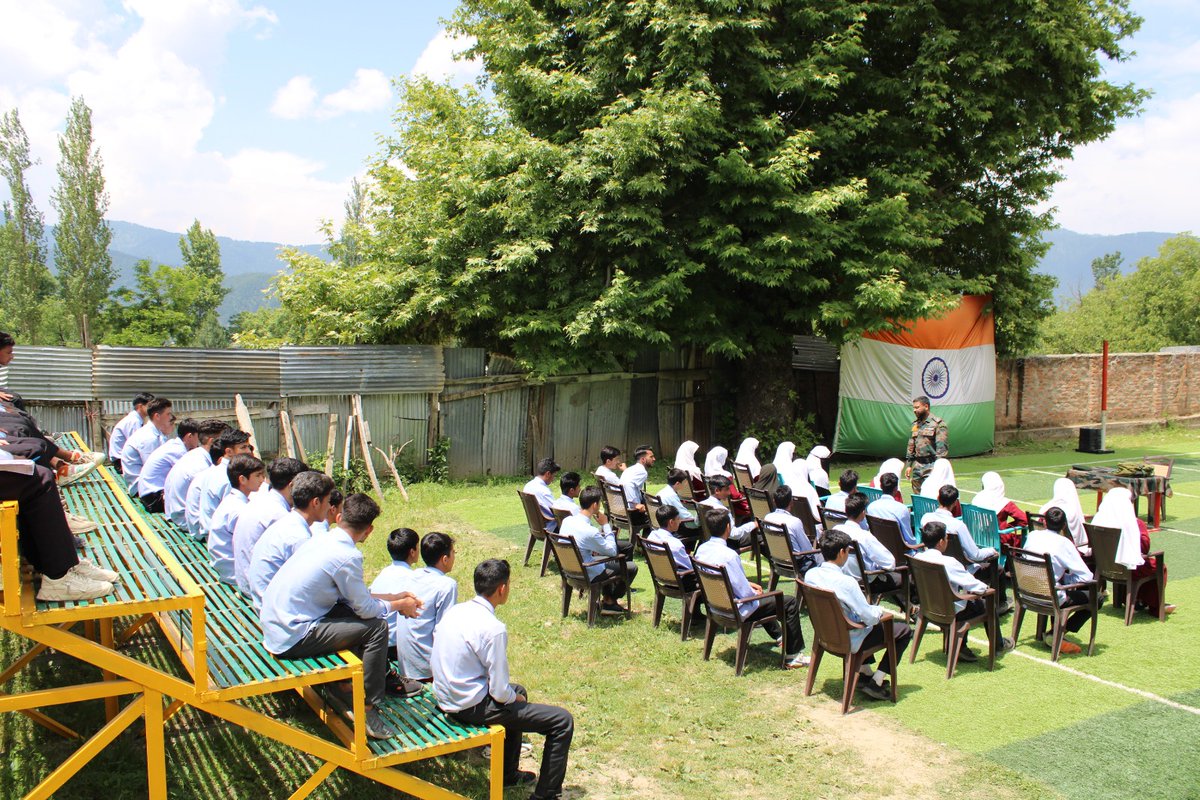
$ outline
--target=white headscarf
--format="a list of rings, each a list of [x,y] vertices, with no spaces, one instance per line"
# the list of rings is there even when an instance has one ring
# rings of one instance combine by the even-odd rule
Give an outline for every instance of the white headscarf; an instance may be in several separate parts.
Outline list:
[[[1137,517],[1132,502],[1132,495],[1127,488],[1119,487],[1111,490],[1106,494],[1092,521],[1094,526],[1119,529],[1121,532],[1115,560],[1130,569],[1135,569],[1145,562],[1141,550],[1141,540]]]
[[[919,495],[936,500],[940,489],[946,485],[956,485],[952,465],[948,459],[938,458],[933,464],[930,472],[923,482]]]
[[[998,512],[1004,508],[1010,501],[1005,495],[1005,484],[998,472],[990,471],[983,474],[982,479],[983,489],[975,495],[971,502],[972,505]]]
[[[711,449],[706,456],[704,468],[704,477],[708,478],[718,475],[732,478],[731,473],[724,468],[728,453],[727,448],[718,446]]]
[[[741,444],[734,459],[734,463],[746,465],[749,469],[750,473],[752,479],[757,477],[761,471],[761,465],[756,455],[756,450],[760,441],[752,437],[747,437]]]
[[[779,444],[772,462],[776,469],[779,476],[784,477],[794,458],[795,444],[790,441],[784,441]]]
[[[809,479],[815,486],[829,489],[829,476],[824,468],[821,460],[830,456],[831,452],[828,448],[822,445],[818,445],[812,448],[806,459]]]
[[[904,462],[897,458],[891,458],[884,461],[879,468],[877,474],[872,480],[870,485],[874,488],[880,488],[880,479],[885,474],[894,474],[898,479],[901,477],[904,467]]]
[[[820,526],[821,517],[819,507],[819,499],[815,490],[809,480],[809,475],[806,461],[797,458],[781,474],[785,484],[791,488],[794,497],[803,497],[807,499],[814,518]]]
[[[695,460],[695,454],[700,446],[696,442],[689,440],[681,444],[677,451],[674,464],[674,468],[685,470],[692,478],[702,479],[703,476]]]
[[[1084,526],[1084,516],[1076,487],[1073,481],[1064,477],[1056,480],[1053,487],[1053,498],[1040,509],[1039,514],[1045,514],[1049,508],[1056,507],[1060,508],[1066,516],[1068,529],[1077,547],[1086,547],[1088,542]]]

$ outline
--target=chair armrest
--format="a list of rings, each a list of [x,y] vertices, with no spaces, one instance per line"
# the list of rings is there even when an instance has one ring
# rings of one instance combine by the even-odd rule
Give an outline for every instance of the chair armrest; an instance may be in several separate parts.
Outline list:
[[[624,561],[625,557],[620,554],[616,555],[597,559],[591,561],[583,562],[582,566],[586,567],[603,564],[615,561]]]
[[[1154,558],[1162,560],[1165,560],[1165,551],[1158,551],[1147,553],[1144,557],[1150,558]]]
[[[741,605],[753,601],[761,601],[770,598],[783,597],[783,592],[776,590],[745,598],[735,598],[734,601],[736,605]]]
[[[952,590],[952,594],[959,599],[966,600],[981,599],[989,596],[993,596],[997,593],[995,587],[990,587],[981,592],[975,593],[971,592],[959,593]]]
[[[1020,532],[1024,533],[1026,530],[1026,526],[1022,526],[1018,525],[1012,527],[999,529],[999,534],[1009,534],[1015,532]]]
[[[798,551],[792,551],[791,554],[793,557],[798,558],[805,556],[820,554],[822,550],[818,549],[810,549],[812,550]]]

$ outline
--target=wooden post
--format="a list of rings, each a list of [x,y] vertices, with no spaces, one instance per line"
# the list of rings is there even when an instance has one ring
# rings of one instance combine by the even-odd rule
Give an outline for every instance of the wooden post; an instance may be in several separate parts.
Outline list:
[[[355,394],[352,398],[353,413],[357,420],[358,434],[368,473],[375,491],[381,503],[383,502],[383,494],[373,462],[371,448],[369,428],[363,412],[361,395]]]
[[[279,409],[280,433],[284,451],[287,457],[296,458],[296,453],[295,444],[293,439],[290,416],[286,408]]]
[[[343,465],[343,470],[348,470],[352,453],[354,422],[355,417],[352,405],[350,414],[348,415],[344,448]]]
[[[292,433],[297,456],[301,461],[307,463],[307,459],[306,454],[297,420],[293,418],[290,423],[290,427]]]
[[[239,426],[243,431],[249,434],[249,442],[256,454],[261,456],[261,452],[257,443],[253,425],[248,408],[240,394],[235,394],[235,411]]]
[[[329,420],[326,461],[324,473],[331,477],[333,474],[335,455],[337,428],[339,419],[339,415],[332,412],[329,416]]]

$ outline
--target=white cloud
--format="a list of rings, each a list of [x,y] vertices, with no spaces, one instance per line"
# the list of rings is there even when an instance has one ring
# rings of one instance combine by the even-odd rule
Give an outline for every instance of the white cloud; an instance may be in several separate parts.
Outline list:
[[[388,78],[382,71],[374,69],[357,69],[352,81],[346,87],[323,98],[317,116],[324,118],[332,117],[351,112],[362,112],[379,110],[386,107],[391,97],[391,87]]]
[[[1176,232],[1185,230],[1200,231],[1200,213],[1194,199],[1196,186],[1200,184],[1200,150],[1195,145],[1196,131],[1200,129],[1200,97],[1199,93],[1170,102],[1154,103],[1144,116],[1122,122],[1109,139],[1080,149],[1073,160],[1063,165],[1066,180],[1056,188],[1050,204],[1058,207],[1056,219],[1065,228],[1079,232],[1109,234],[1150,230]]]
[[[456,59],[456,55],[475,45],[472,37],[452,36],[443,28],[430,41],[418,58],[410,72],[414,75],[423,75],[439,82],[448,78],[455,84],[462,85],[473,82],[484,70],[481,59]]]
[[[307,76],[300,75],[292,78],[282,87],[277,92],[270,109],[273,115],[285,119],[298,119],[306,117],[312,113],[318,94],[311,79]]]

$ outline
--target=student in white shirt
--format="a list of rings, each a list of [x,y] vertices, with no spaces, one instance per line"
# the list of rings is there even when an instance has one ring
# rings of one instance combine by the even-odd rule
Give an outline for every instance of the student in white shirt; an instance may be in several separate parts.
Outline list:
[[[158,446],[164,443],[175,430],[175,418],[170,400],[164,397],[155,397],[146,406],[148,420],[129,437],[120,454],[123,474],[129,487],[130,494],[137,496],[139,489],[138,479],[144,464]]]
[[[397,528],[390,532],[386,544],[392,563],[383,569],[371,584],[370,591],[374,594],[393,594],[414,591],[415,565],[419,555],[419,537],[416,531],[409,528]],[[415,696],[424,690],[422,683],[394,669],[389,669],[388,682],[394,692],[406,697]],[[401,657],[397,647],[408,616],[394,611],[387,616],[389,631],[389,656],[392,661],[401,662]]]
[[[439,532],[429,532],[422,538],[420,546],[421,558],[426,566],[412,571],[411,590],[424,604],[416,617],[402,620],[396,645],[403,673],[408,678],[428,682],[432,677],[430,662],[435,628],[457,602],[457,581],[448,575],[454,568],[456,556],[453,537]]]
[[[534,496],[537,500],[542,516],[545,521],[546,530],[555,531],[557,527],[552,511],[554,499],[550,484],[554,475],[561,471],[561,467],[551,458],[547,457],[540,460],[536,465],[533,477],[523,486],[523,491]]]
[[[882,574],[871,576],[869,583],[872,593],[877,594],[893,590],[901,585],[901,575],[895,571],[896,563],[894,555],[867,529],[861,524],[865,521],[866,497],[860,492],[854,490],[846,500],[847,519],[834,528],[841,530],[853,539],[862,558],[865,567],[868,571],[887,570]],[[862,578],[859,568],[857,558],[851,557],[846,566],[846,573],[857,579]]]
[[[577,472],[569,471],[562,474],[559,479],[560,487],[560,496],[553,501],[552,510],[558,510],[569,511],[572,515],[580,513],[577,498],[581,490],[581,476]]]
[[[986,607],[982,595],[990,591],[990,587],[970,574],[956,559],[945,555],[947,544],[946,528],[943,522],[932,520],[922,527],[922,539],[925,549],[916,554],[913,558],[942,566],[950,584],[956,593],[978,595],[968,600],[955,600],[956,622],[963,622],[983,616]],[[959,659],[965,662],[975,662],[979,658],[964,640],[960,650]]]
[[[268,483],[251,497],[247,506],[241,513],[234,528],[233,546],[234,550],[234,571],[236,584],[242,592],[249,594],[249,585],[247,576],[252,549],[265,530],[275,521],[289,512],[291,507],[291,483],[296,476],[308,469],[307,465],[295,458],[283,457],[272,462],[267,470]]]
[[[363,579],[363,554],[356,546],[366,541],[381,510],[367,495],[355,494],[347,497],[341,525],[322,538],[309,540],[284,564],[263,595],[260,617],[266,650],[281,659],[302,659],[327,655],[348,648],[362,660],[366,699],[365,727],[368,736],[379,739],[391,738],[397,734],[379,715],[375,707],[385,699],[387,688],[388,628],[384,617],[393,610],[412,615],[420,609],[420,600],[409,593],[372,596]]]
[[[1045,510],[1046,530],[1031,529],[1027,534],[1024,549],[1031,552],[1049,555],[1058,587],[1058,599],[1061,605],[1087,604],[1089,596],[1085,589],[1072,589],[1072,585],[1089,582],[1094,579],[1094,575],[1084,562],[1071,536],[1069,529],[1069,518],[1064,510],[1056,506]],[[1091,618],[1091,610],[1084,608],[1071,614],[1066,621],[1065,628],[1069,633],[1078,633]],[[1081,652],[1081,646],[1064,638],[1060,653],[1075,654]]]
[[[794,498],[790,487],[784,485],[777,488],[774,493],[775,510],[764,516],[763,522],[783,526],[787,532],[790,550],[795,553],[805,553],[814,549],[814,545],[809,538],[802,522],[793,512],[793,502],[807,502],[802,498]],[[822,562],[822,558],[818,552],[799,558],[799,565],[802,573]]]
[[[621,451],[616,447],[609,445],[604,445],[601,450],[599,456],[601,463],[593,473],[596,478],[615,486],[620,486],[620,478],[617,472],[626,470],[626,464],[620,460]]]
[[[684,591],[690,592],[698,589],[698,580],[693,571],[692,560],[684,543],[677,536],[680,529],[680,518],[678,510],[671,506],[663,505],[656,510],[656,518],[659,527],[652,529],[646,536],[647,540],[663,544],[668,547],[674,569]]]
[[[654,465],[656,458],[654,451],[649,445],[639,445],[635,450],[635,463],[622,472],[620,485],[625,498],[630,523],[635,532],[650,526],[643,495],[648,478],[648,469]]]
[[[893,614],[880,606],[869,604],[857,581],[842,570],[850,557],[849,548],[853,540],[842,530],[836,528],[827,532],[822,538],[821,547],[824,563],[809,570],[804,577],[804,582],[812,586],[834,592],[848,618],[865,626],[849,631],[851,647],[854,652],[880,645],[884,642],[884,625],[891,625],[895,639],[896,661],[898,665],[913,633],[907,624],[894,620]],[[891,671],[890,658],[886,648],[878,669],[873,669],[874,655],[867,656],[859,672],[869,680],[858,682],[858,689],[872,699],[891,700],[890,685],[886,679]]]
[[[321,534],[327,533],[338,524],[341,516],[344,499],[344,495],[339,489],[335,488],[330,494],[329,499],[329,508],[327,513],[325,519],[316,521],[310,525],[310,530],[313,536]]]
[[[260,488],[266,478],[266,468],[263,462],[252,455],[236,455],[228,462],[227,473],[232,489],[221,502],[213,516],[206,544],[211,563],[222,581],[231,585],[236,585],[234,569],[233,533],[237,520],[249,501],[249,496]]]
[[[677,488],[690,480],[689,472],[679,468],[673,468],[668,471],[666,485],[659,491],[657,496],[663,505],[675,508],[681,523],[687,530],[687,535],[696,536],[699,531],[699,522],[694,513],[683,504]]]
[[[712,537],[698,547],[692,559],[697,568],[725,566],[734,595],[738,600],[763,595],[762,587],[747,580],[740,555],[727,545],[731,529],[728,516],[719,509],[709,509],[704,512]],[[786,655],[784,668],[793,669],[808,666],[809,658],[804,652],[804,637],[800,622],[796,597],[785,593],[782,597],[784,613],[784,627],[783,632],[775,619],[776,607],[774,602],[763,604],[754,600],[738,605],[738,611],[742,621],[765,619],[763,627],[768,635],[778,640]]]
[[[878,488],[884,493],[880,498],[869,503],[866,510],[867,516],[896,521],[899,526],[904,543],[914,547],[918,542],[912,528],[912,514],[910,508],[895,498],[894,494],[899,484],[899,478],[896,474],[889,472],[881,474]]]
[[[557,800],[561,795],[574,728],[572,714],[563,708],[528,702],[526,687],[510,682],[507,654],[508,636],[506,626],[496,617],[496,610],[508,601],[510,594],[510,568],[507,561],[489,559],[476,566],[473,578],[476,597],[449,610],[435,630],[430,662],[433,676],[433,692],[440,709],[460,722],[471,725],[499,724],[505,727],[503,784],[507,787],[526,786],[537,781],[530,800]],[[527,732],[545,735],[540,777],[519,769],[522,734]]]
[[[189,486],[185,504],[185,517],[189,531],[197,540],[203,540],[207,535],[212,516],[220,502],[231,490],[226,470],[227,460],[238,454],[254,454],[248,433],[230,428],[218,436],[213,445],[211,454],[215,463],[197,475]]]
[[[132,409],[115,425],[110,434],[108,452],[109,462],[118,473],[121,469],[121,453],[130,436],[144,424],[146,417],[146,406],[154,397],[153,393],[139,392],[134,397],[132,401]]]
[[[139,476],[139,499],[145,508],[152,513],[162,513],[164,509],[163,494],[166,479],[171,469],[185,454],[199,445],[198,422],[192,418],[186,418],[178,423],[175,437],[169,439],[153,451],[143,467]]]
[[[840,475],[838,480],[839,490],[826,497],[824,501],[825,510],[838,514],[845,515],[845,499],[857,489],[859,477],[858,473],[852,469],[847,469]]]
[[[929,520],[941,521],[945,526],[948,534],[958,536],[963,553],[970,563],[965,565],[973,575],[979,571],[983,562],[997,554],[996,549],[989,547],[979,548],[966,525],[961,519],[954,516],[952,509],[959,500],[959,493],[957,488],[951,485],[945,485],[938,493],[939,508],[924,515],[920,521],[922,529]]]
[[[605,515],[600,509],[601,490],[593,485],[582,490],[579,500],[580,514],[564,519],[561,535],[575,538],[584,561],[619,555],[626,556],[623,566],[616,561],[585,567],[590,580],[596,580],[602,575],[607,577],[619,574],[624,568],[628,581],[632,582],[638,571],[637,565],[632,563],[632,543],[618,544],[614,533]],[[622,613],[626,610],[618,603],[618,598],[626,593],[626,580],[608,582],[602,589],[602,612]],[[597,528],[593,520],[602,527]]]
[[[724,511],[727,515],[731,530],[730,539],[740,544],[747,542],[757,527],[757,522],[753,519],[739,526],[735,522],[733,514],[729,507],[732,494],[732,483],[728,477],[717,475],[708,478],[708,484],[709,496],[698,504],[699,513],[705,513],[705,509],[715,509]]]
[[[335,487],[332,478],[322,472],[311,470],[299,474],[292,482],[292,510],[268,526],[253,548],[247,574],[251,601],[257,610],[261,602],[262,594],[274,576],[299,547],[312,538],[311,525],[326,518],[329,508],[329,498]]]
[[[186,528],[186,497],[191,483],[198,474],[212,465],[211,449],[216,438],[231,428],[224,421],[213,418],[202,421],[199,425],[199,446],[182,456],[169,472],[164,485],[164,512],[180,527]]]

